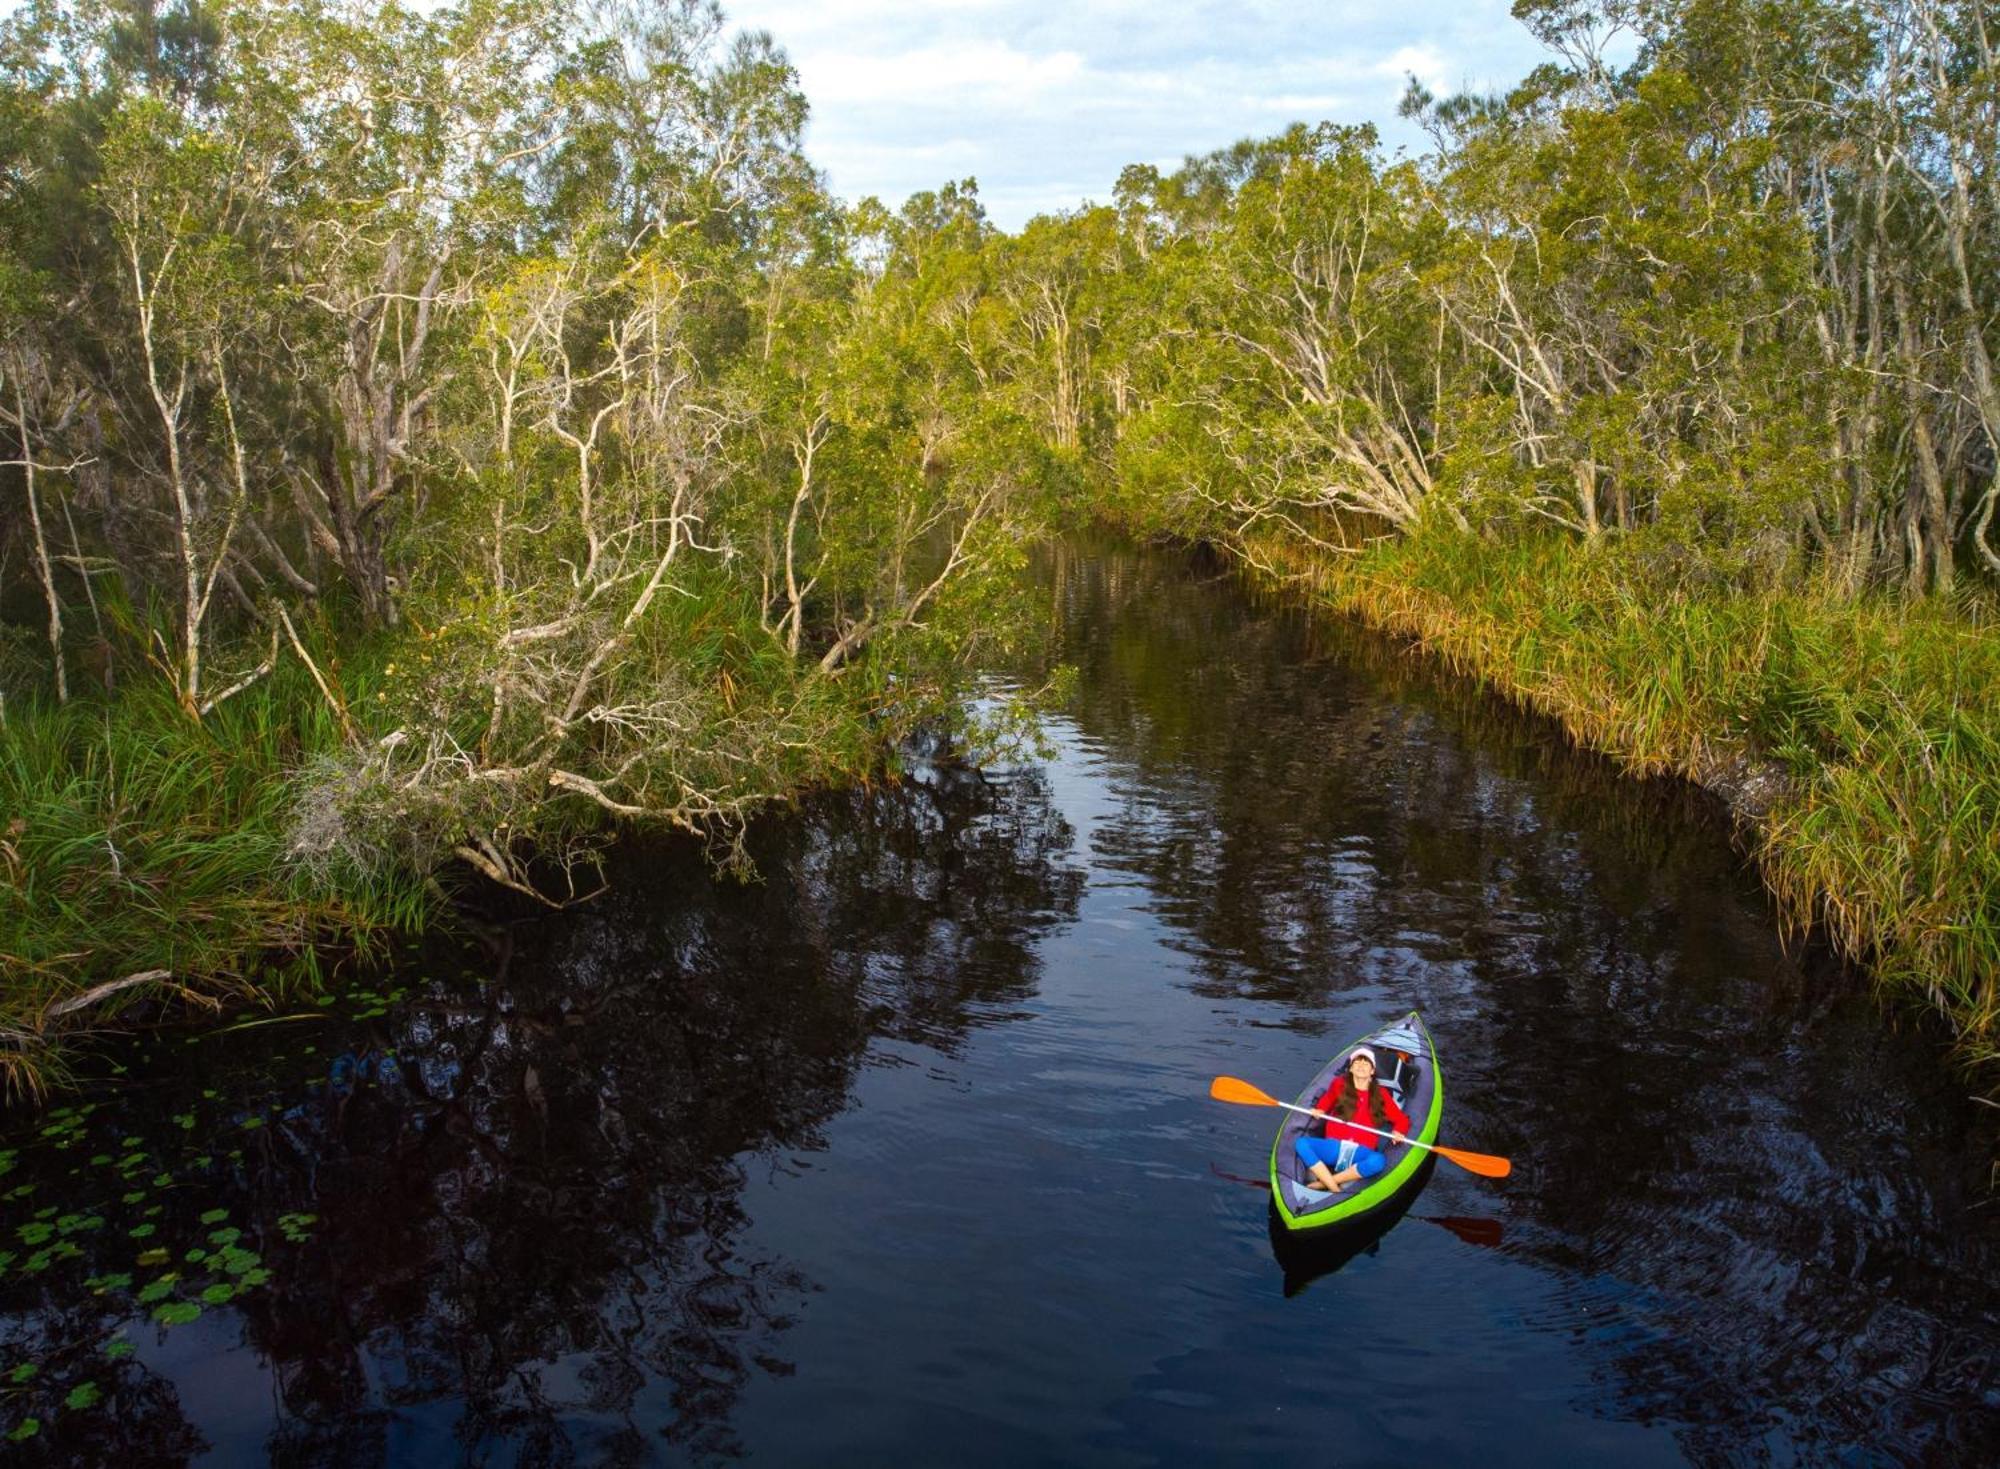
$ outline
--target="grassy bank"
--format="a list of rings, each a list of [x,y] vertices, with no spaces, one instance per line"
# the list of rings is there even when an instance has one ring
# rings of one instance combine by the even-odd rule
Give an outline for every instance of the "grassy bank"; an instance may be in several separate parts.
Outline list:
[[[2000,636],[1987,606],[1788,589],[1753,593],[1675,584],[1648,567],[1639,552],[1552,539],[1504,544],[1451,536],[1417,536],[1338,558],[1293,541],[1257,544],[1254,559],[1331,607],[1416,640],[1456,668],[1559,720],[1578,743],[1614,755],[1639,774],[1678,773],[1720,790],[1732,802],[1769,884],[1794,922],[1822,924],[1837,948],[1872,968],[1886,1000],[1929,1005],[1952,1024],[1960,1059],[1986,1093],[2000,1087]]]
[[[69,1080],[80,1035],[316,992],[332,957],[362,957],[386,935],[419,931],[444,913],[454,884],[494,893],[492,867],[464,861],[454,844],[474,842],[520,893],[554,903],[592,887],[592,854],[616,825],[655,823],[706,834],[721,861],[743,819],[769,802],[876,770],[897,737],[917,722],[947,719],[960,700],[956,657],[902,641],[884,642],[890,657],[829,678],[785,654],[724,593],[688,577],[701,594],[664,598],[597,676],[605,723],[671,719],[671,729],[607,776],[611,739],[588,720],[563,753],[606,785],[573,775],[501,785],[472,762],[491,704],[491,672],[477,661],[492,641],[437,620],[320,655],[356,725],[352,739],[310,670],[296,659],[197,722],[182,712],[165,681],[140,677],[111,696],[7,701],[0,746],[0,1103],[39,1097]],[[597,798],[607,786],[667,812],[609,811]],[[456,738],[457,762],[412,755]],[[331,824],[340,841],[315,846]]]
[[[334,717],[302,669],[293,668],[223,706],[199,725],[182,714],[163,685],[139,686],[110,703],[12,706],[0,742],[0,862],[0,1082],[9,1098],[40,1092],[64,1077],[64,1038],[82,1030],[166,1009],[209,1009],[231,1000],[274,995],[316,980],[326,940],[349,948],[390,930],[421,924],[436,897],[418,873],[312,875],[285,859],[294,775],[306,761],[340,743]]]

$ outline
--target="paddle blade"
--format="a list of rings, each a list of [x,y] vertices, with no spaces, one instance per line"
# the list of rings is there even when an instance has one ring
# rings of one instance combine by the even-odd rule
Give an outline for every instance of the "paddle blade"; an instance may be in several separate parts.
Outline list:
[[[1464,1242],[1480,1247],[1491,1248],[1502,1245],[1504,1237],[1503,1226],[1499,1221],[1485,1218],[1458,1216],[1416,1216],[1447,1229]]]
[[[1464,1168],[1477,1174],[1492,1178],[1504,1178],[1511,1173],[1511,1162],[1508,1158],[1433,1145],[1433,1151]]]
[[[1250,1178],[1223,1171],[1211,1163],[1211,1172],[1219,1178],[1245,1186],[1268,1192],[1270,1187],[1268,1180]]]
[[[1284,1104],[1250,1083],[1228,1076],[1216,1076],[1211,1084],[1210,1093],[1212,1098],[1230,1103],[1278,1107]]]

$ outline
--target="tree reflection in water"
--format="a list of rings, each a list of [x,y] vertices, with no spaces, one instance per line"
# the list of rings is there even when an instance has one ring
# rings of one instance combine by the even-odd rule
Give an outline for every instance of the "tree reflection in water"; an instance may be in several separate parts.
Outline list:
[[[1184,563],[1112,549],[1061,558],[1054,574],[1080,676],[1076,721],[1091,745],[1119,752],[1118,814],[1091,832],[1093,862],[1139,877],[1206,995],[1273,1002],[1317,1034],[1334,1006],[1422,1007],[1440,1038],[1450,1087],[1449,1139],[1516,1157],[1518,1172],[1488,1195],[1508,1216],[1506,1253],[1548,1269],[1559,1285],[1531,1328],[1593,1344],[1605,1418],[1685,1423],[1681,1441],[1698,1459],[1733,1461],[1754,1446],[1907,1444],[1913,1457],[1970,1462],[2000,1445],[2000,1318],[1967,1300],[1965,1283],[2000,1277],[2000,1246],[1985,1173],[1993,1126],[1955,1085],[1933,1026],[1896,1036],[1859,978],[1804,944],[1789,953],[1753,874],[1733,851],[1720,803],[1680,780],[1635,781],[1567,743],[1559,729],[1461,680],[1443,680],[1399,643],[1340,621],[1251,608],[1237,595],[1189,596]]]
[[[487,1458],[637,1462],[657,1454],[659,1436],[698,1458],[731,1453],[733,1404],[752,1372],[787,1373],[782,1332],[814,1285],[787,1262],[745,1248],[744,1183],[753,1170],[785,1170],[823,1145],[824,1124],[843,1109],[871,1039],[886,1035],[950,1052],[974,1026],[1004,1018],[1035,989],[1034,935],[1073,912],[1083,877],[1068,861],[1073,838],[1036,770],[997,776],[930,764],[902,783],[828,795],[751,831],[756,881],[714,880],[699,851],[681,841],[627,846],[616,854],[610,894],[571,913],[495,927],[489,983],[428,985],[421,1000],[353,1029],[322,1083],[300,1084],[203,1198],[244,1219],[312,1212],[321,1224],[268,1285],[238,1302],[251,1344],[276,1378],[279,1426],[266,1451],[279,1464],[372,1463],[391,1457]],[[90,1445],[104,1455],[180,1457],[193,1441],[156,1380],[151,1414],[119,1418],[121,1440]],[[62,1454],[84,1449],[80,1419],[66,1441],[58,1428],[35,1447]],[[261,1376],[239,1353],[212,1367]],[[139,1367],[120,1372],[138,1408]]]

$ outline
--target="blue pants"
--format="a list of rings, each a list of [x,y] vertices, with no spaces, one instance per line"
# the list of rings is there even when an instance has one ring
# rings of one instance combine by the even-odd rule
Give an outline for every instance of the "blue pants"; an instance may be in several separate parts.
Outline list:
[[[1324,1163],[1337,1174],[1352,1165],[1363,1179],[1373,1178],[1383,1172],[1388,1162],[1381,1152],[1349,1140],[1301,1136],[1295,1146],[1298,1157],[1308,1169],[1315,1163]]]

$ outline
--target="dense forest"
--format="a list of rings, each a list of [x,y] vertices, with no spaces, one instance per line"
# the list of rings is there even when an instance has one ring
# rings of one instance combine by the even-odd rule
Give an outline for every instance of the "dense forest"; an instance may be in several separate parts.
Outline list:
[[[780,49],[695,0],[474,0],[441,9],[367,0],[33,0],[0,30],[1,821],[0,1058],[13,1088],[40,1087],[61,1065],[54,1037],[134,1006],[192,1005],[313,979],[323,946],[422,922],[461,879],[553,904],[590,891],[594,849],[618,823],[672,823],[728,848],[752,809],[807,785],[863,776],[917,720],[957,718],[967,677],[1031,635],[1021,569],[1037,536],[1086,519],[1215,543],[1264,574],[1427,642],[1645,772],[1678,770],[1733,790],[1786,909],[1950,1017],[1970,1058],[1992,1057],[2000,954],[2000,649],[1993,638],[2000,345],[2000,24],[1980,0],[1518,0],[1550,59],[1505,96],[1405,97],[1432,146],[1410,158],[1365,129],[1303,125],[1162,171],[1128,167],[1109,202],[998,232],[968,179],[888,207],[835,201],[800,147],[807,104]]]

